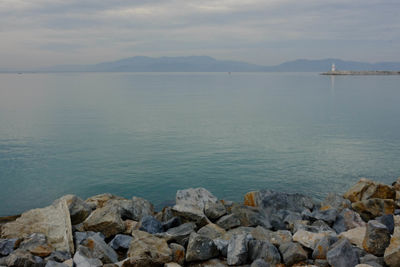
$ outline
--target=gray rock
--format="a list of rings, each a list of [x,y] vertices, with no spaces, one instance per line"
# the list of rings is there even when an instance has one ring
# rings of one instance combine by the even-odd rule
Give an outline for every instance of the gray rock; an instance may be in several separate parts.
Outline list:
[[[45,235],[49,244],[53,249],[70,253],[74,251],[74,246],[72,236],[72,228],[68,206],[65,200],[57,200],[51,205],[44,208],[30,210],[24,213],[18,218],[15,221],[4,224],[1,228],[1,232],[0,236],[7,239],[18,238],[23,238],[34,233],[40,233]]]
[[[332,245],[332,246],[327,253],[327,259],[329,264],[333,267],[353,267],[359,263],[358,255],[357,254],[353,249],[350,243],[347,239],[343,238],[345,239],[341,239]]]
[[[251,267],[268,267],[272,266],[263,260],[261,259],[256,259],[255,262],[254,260],[250,266]]]
[[[384,255],[384,260],[387,265],[391,267],[399,267],[400,259],[400,227],[396,226],[392,237],[391,238],[390,244],[386,249]]]
[[[250,261],[254,261],[257,259],[261,259],[266,262],[272,265],[273,266],[281,262],[281,257],[277,248],[273,245],[267,241],[254,240],[250,240],[248,244],[249,256]]]
[[[322,232],[316,233],[303,230],[298,230],[293,236],[293,241],[295,241],[299,243],[303,246],[312,250],[313,250],[318,242],[323,238],[329,235],[329,232]]]
[[[370,220],[367,225],[366,232],[363,242],[363,247],[365,251],[374,255],[379,256],[383,256],[386,248],[389,246],[390,242],[390,235],[389,231],[386,226],[375,220]]]
[[[302,248],[300,244],[292,242],[286,242],[288,243],[281,244],[279,248],[279,250],[281,253],[283,260],[286,265],[290,266],[296,263],[302,262],[306,260],[307,260],[307,252]]]
[[[351,206],[351,202],[347,199],[343,198],[341,195],[334,193],[328,193],[327,197],[324,200],[321,204],[321,208],[320,209],[324,210],[333,209],[337,210],[339,212],[346,208],[350,208]]]
[[[226,267],[228,266],[225,261],[218,259],[211,259],[209,260],[200,262],[196,262],[190,263],[186,266],[193,267]],[[243,267],[245,267],[244,265]]]
[[[390,234],[393,234],[395,225],[394,221],[394,217],[393,214],[387,214],[376,218],[377,221],[385,225],[388,229]]]
[[[248,257],[248,243],[252,238],[250,234],[238,234],[240,235],[235,235],[228,241],[227,260],[228,265],[241,265],[247,263]]]
[[[0,257],[2,257],[7,256],[14,251],[15,246],[18,239],[16,238],[12,238],[14,239],[0,239]]]
[[[50,260],[46,263],[45,267],[67,267],[69,266],[63,263],[58,262],[51,260]]]
[[[89,237],[84,241],[82,245],[87,247],[89,250],[91,257],[92,258],[96,258],[100,259],[103,263],[114,263],[118,261],[118,256],[116,252],[109,246],[107,245],[103,239],[98,236],[100,235],[94,235],[90,237]]]
[[[215,245],[216,245],[218,250],[220,254],[221,255],[225,258],[227,258],[228,244],[229,244],[228,240],[221,239],[219,238],[215,238],[217,239],[213,239]]]
[[[48,244],[47,239],[45,235],[40,233],[33,233],[25,238],[20,244],[19,247],[21,249],[26,250],[33,254],[33,255],[42,257],[46,257],[51,254],[52,250],[53,250],[51,246]]]
[[[140,230],[145,231],[151,234],[159,233],[163,232],[163,227],[161,223],[162,222],[160,222],[152,216],[146,216],[141,219],[140,224],[141,225],[139,229]]]
[[[238,216],[234,214],[230,214],[222,217],[216,222],[217,225],[227,230],[240,226],[241,224],[240,220]]]
[[[92,208],[85,202],[80,198],[74,195],[66,195],[64,196],[57,201],[60,201],[65,200],[68,206],[72,225],[74,225],[78,224],[82,222],[89,216],[92,211]]]
[[[312,254],[312,258],[315,259],[321,259],[325,260],[326,259],[326,255],[329,249],[332,245],[338,241],[338,238],[335,236],[325,236],[317,243]]]
[[[199,235],[195,233],[192,233],[189,238],[188,247],[187,245],[186,254],[186,261],[189,262],[198,261],[202,261],[210,259],[218,256],[219,254],[218,250],[212,239]]]
[[[361,219],[360,215],[352,210],[345,208],[338,215],[332,227],[338,234],[345,232],[349,230],[357,227],[361,227],[365,226],[365,222]]]
[[[270,190],[260,190],[257,197],[259,200],[255,201],[261,204],[259,206],[269,214],[279,210],[287,210],[301,213],[305,209],[312,210],[314,206],[314,202],[311,198],[304,195],[298,194],[297,193],[293,194],[278,192]]]
[[[179,244],[183,246],[186,246],[190,234],[195,231],[196,227],[195,223],[191,222],[187,223],[185,223],[177,227],[171,228],[166,232],[158,234],[155,236],[160,237],[164,239],[168,242],[174,242]]]
[[[71,257],[72,256],[68,253],[59,251],[53,251],[49,256],[45,258],[46,261],[50,261],[63,262],[70,259]]]
[[[225,206],[219,201],[215,202],[211,202],[209,201],[205,203],[204,210],[205,215],[211,220],[214,221],[218,219],[227,213]]]
[[[163,230],[166,231],[170,229],[171,228],[177,227],[182,224],[181,219],[178,217],[173,217],[168,220],[162,223]]]
[[[267,229],[269,229],[272,227],[270,222],[266,215],[264,213],[260,212],[259,208],[236,204],[231,207],[231,213],[235,215],[240,221],[240,225],[243,226],[250,227],[261,226]]]
[[[385,214],[393,214],[396,206],[394,200],[390,199],[371,198],[366,200],[359,201],[352,203],[352,209],[359,213],[361,217],[364,221],[368,221]]]
[[[88,238],[92,236],[97,235],[104,240],[105,238],[105,237],[102,233],[98,232],[89,231],[85,232],[75,232],[74,234],[75,246],[76,248],[80,245]]]
[[[215,224],[210,223],[198,230],[197,233],[203,236],[205,236],[211,239],[214,239],[222,237],[226,232],[224,229]]]
[[[362,257],[360,257],[360,264],[367,264],[373,267],[382,267],[385,265],[384,260],[382,257],[376,257],[375,255],[369,254],[367,254]]]
[[[246,234],[244,235],[251,234],[251,232],[256,228],[250,227],[244,227],[240,226],[240,227],[235,228],[228,231],[226,233],[222,238],[222,239],[229,240],[233,238],[235,234],[236,235],[239,235]]]
[[[44,264],[42,265],[36,262],[35,258],[32,254],[25,250],[17,249],[5,258],[5,264],[8,266],[13,266],[17,267],[22,266],[44,266]]]
[[[314,265],[320,267],[329,267],[329,264],[327,260],[319,259],[317,259],[314,261]]]
[[[115,235],[121,233],[123,233],[125,229],[125,225],[120,216],[120,211],[118,206],[112,204],[108,204],[103,207],[94,210],[87,219],[83,222],[85,230],[88,231],[100,232],[107,238]]]
[[[314,210],[311,214],[311,219],[318,220],[322,220],[331,225],[334,223],[338,214],[337,210],[335,209],[329,209],[327,210]]]
[[[110,241],[109,246],[115,250],[128,250],[133,237],[131,236],[126,235],[118,234]]]
[[[171,219],[175,217],[174,213],[173,212],[172,207],[165,207],[161,210],[163,211],[158,212],[155,216],[155,218],[162,222],[166,222]],[[174,227],[176,227],[175,225]]]
[[[300,213],[287,211],[289,213],[284,217],[283,221],[285,224],[287,229],[293,229],[294,225],[297,221],[302,220],[302,215]],[[283,230],[285,229],[280,229]]]
[[[79,267],[98,267],[103,266],[103,264],[99,259],[95,258],[91,258],[91,253],[88,248],[83,246],[79,246],[73,258],[73,260],[74,266]]]
[[[116,205],[120,208],[120,215],[123,220],[128,219],[136,221],[140,221],[143,217],[147,216],[151,216],[154,215],[154,207],[148,200],[138,197],[133,196],[131,200],[113,200]]]
[[[174,262],[178,263],[178,264],[183,266],[184,265],[185,257],[185,248],[182,246],[176,243],[172,243],[168,245],[172,252],[172,262]]]

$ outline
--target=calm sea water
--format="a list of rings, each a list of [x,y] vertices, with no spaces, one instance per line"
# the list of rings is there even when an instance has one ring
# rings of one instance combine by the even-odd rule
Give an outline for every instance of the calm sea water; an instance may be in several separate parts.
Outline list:
[[[342,192],[361,177],[367,177],[388,183],[394,181],[400,174],[400,76],[342,76],[333,78],[312,73],[191,73],[91,73],[87,74],[0,74],[0,215],[15,214],[31,208],[43,207],[64,194],[72,193],[84,198],[96,194],[107,192],[126,197],[137,196],[145,197],[157,205],[174,198],[176,190],[191,187],[205,187],[221,199],[241,200],[246,192],[262,188],[305,193],[321,199],[330,191]]]

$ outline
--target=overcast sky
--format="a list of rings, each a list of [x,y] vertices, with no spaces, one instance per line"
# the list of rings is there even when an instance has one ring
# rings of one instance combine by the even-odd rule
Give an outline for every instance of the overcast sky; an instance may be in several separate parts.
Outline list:
[[[45,66],[57,64],[80,64],[101,62],[139,55],[156,56],[208,55],[220,59],[231,59],[266,65],[270,65],[300,58],[318,59],[331,57],[344,59],[374,62],[379,61],[400,61],[400,0],[202,0],[6,0],[0,0],[0,68],[5,68]]]

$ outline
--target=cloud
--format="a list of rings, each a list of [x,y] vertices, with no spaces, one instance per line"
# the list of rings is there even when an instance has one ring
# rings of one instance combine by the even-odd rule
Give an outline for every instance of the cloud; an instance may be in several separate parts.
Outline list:
[[[397,15],[400,10],[399,1],[389,0],[382,1],[374,0],[333,1],[307,0],[300,1],[288,0],[250,0],[244,1],[230,0],[145,0],[125,1],[121,0],[1,0],[0,5],[0,34],[2,38],[0,45],[1,67],[27,64],[25,58],[31,58],[28,64],[89,63],[136,55],[178,55],[207,54],[219,58],[243,60],[261,64],[269,64],[300,57],[342,57],[348,59],[372,61],[393,59],[400,60],[396,47],[400,46],[400,22]],[[378,47],[385,52],[380,55],[375,52]]]

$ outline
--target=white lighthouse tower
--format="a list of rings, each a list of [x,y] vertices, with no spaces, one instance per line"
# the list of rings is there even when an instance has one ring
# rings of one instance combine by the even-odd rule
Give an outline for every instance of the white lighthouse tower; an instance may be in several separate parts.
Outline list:
[[[335,72],[336,70],[335,64],[333,63],[332,62],[331,71],[331,72]]]

